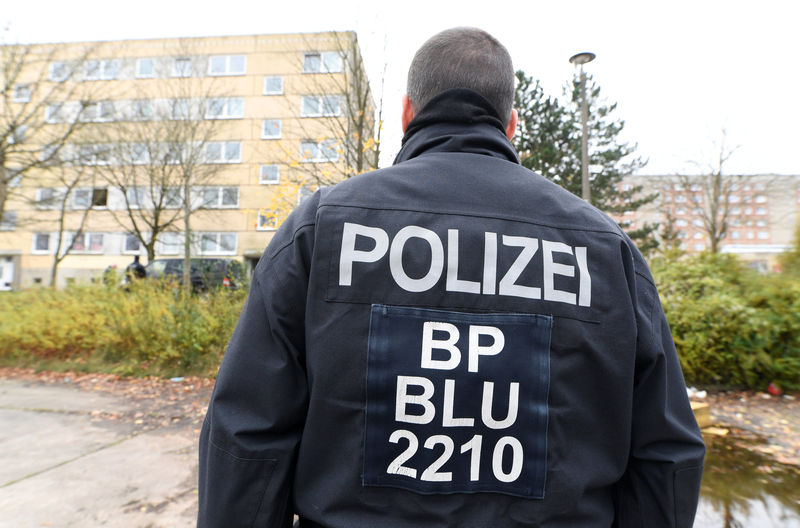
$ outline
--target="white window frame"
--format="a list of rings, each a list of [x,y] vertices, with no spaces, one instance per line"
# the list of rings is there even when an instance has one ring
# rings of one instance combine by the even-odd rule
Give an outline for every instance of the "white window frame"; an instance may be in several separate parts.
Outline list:
[[[81,121],[88,122],[109,122],[114,121],[115,111],[116,111],[114,101],[97,101],[86,104],[81,113]]]
[[[84,166],[103,166],[112,164],[113,148],[111,144],[102,144],[98,143],[96,144],[86,144],[78,145],[77,158],[77,163],[78,163]]]
[[[152,118],[153,103],[151,99],[132,99],[129,106],[130,110],[130,117],[132,120],[145,121]]]
[[[186,78],[192,76],[193,64],[192,57],[184,56],[179,56],[177,57],[173,57],[172,64],[172,68],[171,77],[177,77]],[[186,68],[180,67],[178,66],[186,64]]]
[[[49,69],[48,80],[56,82],[62,82],[67,80],[70,76],[69,65],[67,61],[54,61],[49,64]]]
[[[135,73],[135,77],[143,79],[152,78],[156,78],[156,63],[154,58],[150,57],[143,57],[136,60]],[[151,68],[151,73],[142,73],[141,65],[147,61],[149,61]]]
[[[341,96],[337,95],[308,95],[301,98],[301,117],[334,117],[342,115],[341,104]],[[306,107],[313,103],[316,107],[316,111],[311,111]]]
[[[322,52],[314,51],[304,52],[302,68],[302,73],[341,73],[343,70],[343,58],[340,52],[332,51],[328,51]],[[313,57],[318,57],[318,68],[316,68],[308,61]]]
[[[205,114],[205,119],[241,119],[244,115],[244,98],[240,97],[228,97],[226,98],[209,98],[206,103]],[[219,113],[212,113],[212,109],[219,109]]]
[[[183,188],[178,186],[170,186],[165,189],[162,204],[162,208],[167,209],[176,209],[182,207],[183,203]]]
[[[50,124],[54,124],[62,122],[65,120],[63,113],[65,105],[64,103],[48,103],[45,107],[45,122]]]
[[[238,237],[236,232],[199,232],[199,255],[236,255],[237,245],[238,247]],[[228,237],[233,237],[233,249],[220,249],[222,245],[221,240]],[[213,239],[216,249],[205,249],[204,246],[205,242]]]
[[[122,254],[139,254],[142,248],[141,242],[137,236],[133,234],[129,233],[122,233]],[[136,249],[128,249],[128,240],[132,240],[136,242]]]
[[[32,254],[50,254],[52,250],[51,247],[52,246],[53,234],[49,232],[37,232],[33,233],[32,246]],[[39,249],[37,243],[40,236],[47,236],[47,249]]]
[[[263,119],[261,127],[261,139],[281,139],[282,135],[282,121],[279,119]],[[277,133],[271,134],[267,132],[267,127],[270,123],[274,124],[277,123]]]
[[[176,232],[162,232],[159,236],[158,242],[159,254],[162,255],[177,255],[181,253],[181,249],[183,245],[183,238],[182,233]],[[173,239],[168,242],[163,239],[168,238]]]
[[[235,54],[231,55],[214,55],[209,58],[207,72],[209,76],[235,76],[246,75],[247,69],[247,56],[242,54]],[[236,71],[232,70],[232,64],[235,58],[241,58],[243,62],[243,67],[241,71]],[[212,70],[215,61],[220,59],[224,60],[224,70],[221,72]]]
[[[2,220],[0,220],[0,231],[15,231],[18,226],[18,212],[14,211],[6,210],[4,212]]]
[[[138,209],[142,208],[142,204],[146,199],[148,189],[144,186],[132,186],[126,188],[126,206],[131,209]]]
[[[72,233],[70,235],[70,241],[68,246],[70,253],[83,254],[103,254],[105,247],[105,238],[104,233],[92,232],[84,232],[79,235]],[[83,249],[76,248],[75,245],[76,236],[79,236],[83,238]],[[93,242],[99,239],[100,245],[99,249],[92,249]]]
[[[336,140],[325,140],[319,141],[306,139],[301,141],[300,146],[300,154],[301,162],[312,163],[316,163],[335,162],[339,160],[339,155]],[[310,156],[305,156],[306,148],[310,146],[314,148],[313,149]],[[335,157],[324,156],[320,155],[324,152],[333,152]]]
[[[241,163],[242,156],[241,147],[241,141],[213,141],[205,143],[205,159],[206,163],[220,163],[224,164]],[[211,146],[215,147],[219,147],[220,156],[217,158],[213,158],[209,156],[209,150]],[[237,155],[233,156],[234,149]]]
[[[234,209],[239,207],[239,188],[235,186],[209,186],[207,187],[201,187],[198,189],[198,193],[201,206],[208,209]],[[235,202],[226,204],[224,201],[227,191],[228,192],[233,191],[235,198]],[[213,200],[208,200],[210,193],[214,193],[215,195]]]
[[[276,164],[261,164],[259,170],[259,183],[263,185],[275,185],[280,183],[280,165]],[[274,170],[274,178],[269,175],[265,178],[265,170]]]
[[[257,218],[256,227],[256,231],[275,231],[277,228],[277,212],[270,209],[259,209]]]
[[[44,188],[38,188],[36,195],[36,208],[41,210],[48,209],[58,209],[59,190],[57,188],[49,187]],[[46,194],[50,194],[50,196],[46,198],[42,196]]]
[[[263,95],[282,95],[284,92],[284,80],[283,76],[277,75],[268,75],[264,76],[263,87]],[[269,86],[270,81],[274,81],[275,80],[279,80],[280,87],[276,89],[270,89]]]
[[[30,102],[32,95],[32,89],[30,83],[23,83],[19,84],[15,84],[13,87],[11,102],[18,103]]]

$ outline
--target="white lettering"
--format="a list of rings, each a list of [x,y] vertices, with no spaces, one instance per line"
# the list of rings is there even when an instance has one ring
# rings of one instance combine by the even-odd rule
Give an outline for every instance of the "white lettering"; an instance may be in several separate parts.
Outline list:
[[[458,240],[458,230],[453,229],[448,229],[448,244],[447,269],[446,290],[449,291],[480,294],[480,283],[476,281],[471,281],[458,279],[459,245]]]
[[[523,466],[523,450],[522,445],[517,438],[510,436],[505,436],[498,441],[493,452],[492,463],[493,472],[498,481],[509,483],[517,480],[521,474]],[[503,472],[503,456],[506,446],[512,447],[512,466],[509,473]]]
[[[387,233],[381,229],[353,223],[344,223],[342,243],[339,267],[339,285],[346,286],[350,286],[352,282],[352,266],[354,262],[370,263],[375,262],[384,256],[389,246],[389,239]],[[355,250],[356,240],[358,235],[372,238],[375,242],[375,247],[369,251]]]
[[[555,301],[576,305],[576,297],[575,293],[559,290],[554,287],[554,275],[560,275],[574,277],[575,273],[575,266],[560,264],[553,261],[553,252],[572,254],[572,248],[563,243],[542,240],[543,257],[544,285],[544,299],[550,301]]]
[[[496,291],[497,269],[497,233],[487,232],[485,234],[484,260],[483,281],[483,294],[494,295]]]
[[[515,261],[501,280],[499,286],[499,294],[513,296],[535,299],[541,299],[541,289],[537,287],[524,286],[516,284],[516,280],[518,279],[530,262],[538,249],[539,243],[538,239],[526,237],[502,235],[503,244],[507,246],[523,248]]]
[[[499,354],[503,350],[505,343],[505,339],[504,335],[500,329],[496,327],[475,325],[470,325],[469,330],[468,372],[478,372],[479,355],[490,356]],[[479,342],[481,335],[491,336],[493,340],[492,344],[488,346],[480,346]]]
[[[459,332],[456,326],[452,324],[444,322],[424,322],[423,329],[421,359],[421,367],[425,368],[443,370],[451,370],[457,367],[461,359],[461,351],[455,346],[459,338]],[[432,349],[445,350],[451,354],[447,360],[438,360],[432,358]],[[449,337],[443,340],[434,339],[433,335],[434,331],[446,332]]]
[[[390,252],[390,271],[396,283],[402,288],[410,292],[422,292],[430,289],[440,280],[444,267],[444,252],[441,240],[433,231],[417,226],[406,226],[398,232],[392,241]],[[418,279],[414,279],[408,276],[403,267],[402,257],[405,243],[412,238],[419,238],[428,242],[431,250],[431,258],[430,267],[426,275]]]
[[[510,383],[509,391],[508,414],[502,421],[495,421],[492,415],[494,388],[494,383],[486,381],[484,384],[481,410],[482,420],[487,427],[494,429],[504,429],[509,427],[515,423],[517,417],[519,404],[519,382],[514,382]]]
[[[591,277],[588,270],[587,259],[587,247],[575,247],[575,255],[578,266],[580,279],[578,305],[587,307],[591,306]]]
[[[445,380],[444,394],[443,427],[472,427],[474,424],[474,418],[453,418],[454,407],[455,380],[449,379]]]
[[[435,416],[435,408],[433,404],[430,400],[434,393],[434,386],[432,382],[426,378],[414,376],[397,376],[396,406],[395,413],[395,421],[408,423],[427,424],[431,422]],[[421,415],[408,414],[406,409],[408,405],[418,405],[422,407],[424,411]],[[412,395],[408,394],[408,386],[413,385],[424,388],[422,395]]]

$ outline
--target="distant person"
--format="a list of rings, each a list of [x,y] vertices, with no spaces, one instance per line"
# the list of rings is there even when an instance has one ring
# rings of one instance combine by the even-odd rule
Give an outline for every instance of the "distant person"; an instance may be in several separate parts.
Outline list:
[[[140,256],[135,254],[133,262],[128,265],[126,269],[126,274],[132,279],[140,279],[146,277],[146,270],[144,266],[140,263]]]
[[[514,72],[508,52],[493,36],[474,28],[456,28],[434,35],[417,52],[411,64],[402,112],[403,145],[392,167],[361,175],[320,191],[302,203],[276,233],[255,270],[248,299],[221,366],[200,438],[198,527],[289,527],[295,513],[301,528],[549,527],[566,528],[691,528],[697,504],[705,448],[690,406],[673,341],[647,263],[615,221],[571,193],[521,166],[510,140],[515,131]]]

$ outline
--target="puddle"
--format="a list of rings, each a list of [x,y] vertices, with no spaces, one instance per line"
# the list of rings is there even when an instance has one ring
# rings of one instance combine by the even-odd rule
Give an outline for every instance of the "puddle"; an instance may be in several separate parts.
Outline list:
[[[701,491],[701,500],[693,528],[800,528],[800,469],[777,463],[762,454],[744,448],[749,440],[729,436],[725,437],[706,437],[707,453]]]

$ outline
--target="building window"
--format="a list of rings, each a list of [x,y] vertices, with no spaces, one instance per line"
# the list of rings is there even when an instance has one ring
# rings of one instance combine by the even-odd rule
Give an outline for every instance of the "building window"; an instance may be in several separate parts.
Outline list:
[[[171,232],[164,232],[159,235],[160,250],[159,254],[170,255],[176,255],[180,253],[182,245],[182,238],[179,233]]]
[[[109,164],[111,157],[111,149],[110,145],[104,144],[86,144],[78,146],[78,163],[89,166],[96,165],[105,165]]]
[[[237,163],[241,162],[241,142],[235,141],[224,142],[219,141],[215,142],[208,142],[205,147],[206,162],[210,163]]]
[[[281,120],[275,119],[266,119],[262,121],[262,128],[261,139],[281,139]]]
[[[271,231],[277,229],[277,216],[275,211],[266,209],[260,209],[258,212],[258,218],[256,227],[258,231]]]
[[[23,102],[28,102],[31,100],[32,90],[30,84],[17,84],[13,86],[12,102],[20,103]]]
[[[61,82],[66,80],[69,76],[69,71],[68,64],[64,61],[56,61],[51,63],[50,62],[49,73],[49,80],[57,82]]]
[[[78,252],[97,253],[102,252],[103,248],[104,235],[99,233],[81,233],[72,235],[71,247],[70,247],[72,251]]]
[[[767,222],[764,220],[757,220],[754,224],[758,227],[765,227],[767,226]]]
[[[184,98],[170,100],[170,116],[172,120],[191,119],[191,100]]]
[[[341,114],[340,96],[336,95],[326,95],[322,96],[302,96],[301,117],[310,117],[337,116]]]
[[[680,227],[684,227],[688,225],[688,222],[684,219],[678,219],[675,221],[675,225]]]
[[[675,197],[675,202],[678,203],[684,203],[687,201],[685,196],[683,195],[679,195]]]
[[[324,140],[319,142],[311,140],[303,140],[300,145],[300,153],[301,161],[306,162],[331,162],[338,160],[338,150],[336,140]]]
[[[63,103],[48,103],[45,109],[45,121],[50,124],[62,122],[65,120],[64,112]]]
[[[182,206],[183,202],[183,189],[179,187],[168,187],[165,189],[163,189],[162,201],[163,207],[168,208],[177,208]]]
[[[280,176],[279,165],[275,164],[268,165],[261,165],[259,175],[259,184],[278,184],[280,180]]]
[[[760,215],[766,215],[767,213],[767,211],[765,207],[757,207],[755,211],[755,214]]]
[[[206,108],[206,119],[231,119],[243,117],[243,98],[210,98]]]
[[[283,94],[283,76],[264,76],[263,95],[279,95]]]
[[[153,58],[139,58],[136,62],[136,72],[135,74],[137,78],[155,78],[155,63]]]
[[[50,239],[51,237],[49,233],[35,233],[34,236],[33,249],[33,253],[48,253],[50,250]]]
[[[39,209],[55,209],[60,196],[54,188],[37,188],[36,207]]]
[[[755,198],[755,203],[766,203],[767,201],[767,197],[764,195],[757,195]]]
[[[214,56],[210,57],[208,71],[209,75],[215,76],[236,75],[242,75],[246,73],[246,55],[223,55],[221,56]]]
[[[146,120],[150,118],[152,114],[152,107],[150,99],[138,99],[131,101],[131,118],[135,120]]]
[[[84,63],[84,80],[112,80],[117,78],[119,74],[120,62],[118,59],[108,59],[106,60],[89,60]]]
[[[76,209],[86,209],[92,207],[107,207],[108,188],[79,188],[74,191],[72,196],[73,202],[73,207]]]
[[[737,239],[741,238],[741,233],[738,231],[731,231],[730,236],[731,239]]]
[[[124,247],[124,252],[129,253],[138,253],[140,250],[140,246],[141,246],[139,238],[135,235],[131,234],[125,234]]]
[[[13,231],[17,229],[18,213],[15,211],[10,211],[6,210],[3,215],[2,220],[0,223],[0,231]]]
[[[239,198],[239,191],[238,187],[206,187],[200,190],[201,200],[201,206],[205,208],[233,208],[238,206]]]
[[[704,251],[706,247],[704,243],[695,243],[693,247],[695,251]]]
[[[191,76],[191,72],[192,64],[191,58],[187,57],[177,57],[173,59],[173,64],[172,77],[187,77]]]
[[[693,238],[698,240],[703,238],[703,234],[699,232],[695,232],[693,236]]]
[[[763,231],[759,231],[757,234],[757,238],[761,240],[765,240],[769,239],[769,232]]]
[[[136,186],[134,187],[128,187],[126,190],[126,196],[127,204],[128,208],[135,209],[142,207],[145,200],[146,188],[141,186]]]
[[[226,255],[235,254],[237,242],[237,233],[211,232],[205,232],[200,234],[200,253],[204,255]]]
[[[87,104],[83,109],[80,117],[83,122],[108,122],[113,120],[115,111],[114,103],[111,101],[101,101]]]
[[[303,73],[338,73],[342,71],[342,66],[343,62],[340,53],[336,52],[311,52],[304,54],[303,63]]]

